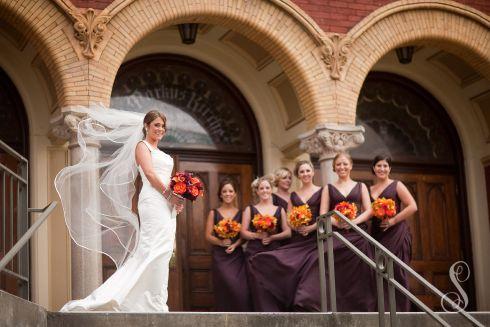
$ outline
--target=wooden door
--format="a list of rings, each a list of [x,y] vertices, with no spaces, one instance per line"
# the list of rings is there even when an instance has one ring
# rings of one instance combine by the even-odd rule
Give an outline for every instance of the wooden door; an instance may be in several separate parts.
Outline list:
[[[462,224],[458,208],[458,197],[456,191],[456,179],[455,175],[406,173],[392,173],[391,177],[401,181],[406,185],[416,200],[418,207],[418,211],[413,217],[408,219],[412,236],[412,257],[411,266],[420,274],[444,293],[455,290],[449,278],[449,267],[457,261],[462,260],[460,228]],[[440,300],[414,280],[410,279],[410,290],[427,305],[434,309],[440,309]],[[370,172],[362,171],[353,171],[352,175],[353,179],[362,181],[369,185],[373,182],[373,176]]]
[[[219,206],[218,189],[220,180],[226,176],[230,176],[236,180],[239,186],[238,205],[242,208],[251,202],[251,194],[250,187],[253,176],[253,166],[246,164],[226,164],[180,161],[178,171],[187,171],[195,173],[205,183],[205,195],[194,202],[186,202],[185,209],[178,217],[177,236],[177,262],[174,274],[169,282],[169,305],[171,310],[202,311],[212,311],[214,307],[213,287],[211,271],[211,247],[205,239],[205,230],[206,218],[209,210]],[[173,303],[171,299],[179,299]]]

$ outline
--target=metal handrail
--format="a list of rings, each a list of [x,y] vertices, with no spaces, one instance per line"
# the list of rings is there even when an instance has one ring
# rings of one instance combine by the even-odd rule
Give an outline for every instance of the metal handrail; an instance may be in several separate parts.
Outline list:
[[[0,261],[0,271],[5,270],[8,274],[10,271],[4,269],[6,266],[22,248],[30,239],[34,233],[42,224],[48,217],[57,205],[57,201],[52,201],[49,205],[42,209],[28,209],[29,212],[42,212],[41,216],[34,223],[27,231],[16,243],[9,251]]]
[[[475,326],[483,327],[483,325],[455,303],[434,286],[367,233],[339,212],[334,210],[317,217],[317,240],[319,255],[320,285],[321,295],[321,310],[326,312],[327,308],[324,245],[323,240],[327,239],[328,267],[328,273],[330,293],[331,308],[333,313],[337,311],[336,304],[335,277],[334,261],[333,240],[334,237],[340,241],[351,250],[366,263],[372,269],[376,270],[376,279],[378,298],[379,326],[384,327],[384,301],[383,280],[388,281],[388,298],[390,305],[390,326],[397,326],[396,313],[396,308],[395,289],[401,292],[405,295],[422,310],[435,320],[442,326],[450,326],[441,316],[433,311],[421,301],[406,288],[395,280],[394,275],[393,264],[395,263],[407,272],[431,291],[445,301],[462,316]],[[333,231],[331,219],[331,215],[336,215],[350,226],[352,230],[358,233],[372,245],[375,247],[375,262],[366,255],[337,231]]]
[[[25,157],[21,155],[7,144],[1,140],[0,141],[0,148],[4,149],[5,151],[14,157],[24,162],[24,163],[28,163],[28,161]]]

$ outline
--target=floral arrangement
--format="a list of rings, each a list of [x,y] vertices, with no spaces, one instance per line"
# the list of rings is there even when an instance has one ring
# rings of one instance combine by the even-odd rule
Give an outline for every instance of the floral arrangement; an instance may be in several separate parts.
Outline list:
[[[293,207],[293,208],[288,218],[289,223],[292,227],[296,227],[308,225],[312,218],[312,214],[308,204],[303,204],[305,205],[297,206]]]
[[[272,232],[275,230],[277,223],[277,218],[270,215],[255,214],[252,220],[252,223],[255,228],[258,232]]]
[[[356,218],[358,209],[355,203],[348,202],[346,201],[342,201],[336,205],[334,209],[342,214],[350,220],[352,220]],[[337,216],[334,218],[338,220],[336,221],[340,221],[340,218]]]
[[[184,198],[192,201],[196,200],[198,196],[203,196],[203,184],[199,178],[193,177],[192,173],[182,172],[177,172],[172,178],[170,182],[170,187],[173,192],[174,193]]]
[[[381,220],[388,219],[394,217],[396,214],[396,207],[395,203],[393,199],[387,199],[383,197],[384,198],[379,198],[375,200],[372,204],[372,207],[374,214],[375,217]]]
[[[241,224],[234,220],[230,218],[222,218],[214,227],[214,231],[218,237],[222,238],[223,239],[232,239],[236,237],[240,231],[241,227]]]

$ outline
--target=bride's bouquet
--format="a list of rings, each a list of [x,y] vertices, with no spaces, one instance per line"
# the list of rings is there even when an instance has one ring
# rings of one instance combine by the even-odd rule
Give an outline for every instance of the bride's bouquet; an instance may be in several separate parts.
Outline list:
[[[255,214],[252,220],[252,223],[255,228],[258,232],[266,232],[270,233],[274,231],[276,227],[277,223],[277,218],[270,215]]]
[[[222,218],[214,227],[214,231],[218,237],[222,238],[223,239],[232,239],[236,237],[240,231],[241,227],[241,224],[234,220],[230,218]]]
[[[384,198],[379,198],[375,200],[372,204],[373,214],[377,219],[383,220],[391,218],[395,216],[396,214],[396,207],[395,203],[393,199],[387,199],[383,197]]]
[[[203,188],[203,184],[199,178],[193,177],[192,173],[182,172],[177,172],[172,178],[170,182],[170,187],[173,193],[184,198],[192,201],[196,200],[198,196],[203,196],[204,191]]]
[[[343,215],[350,220],[352,220],[356,218],[358,209],[355,203],[348,202],[346,201],[342,201],[335,206],[334,209],[335,210],[339,212]],[[338,221],[340,221],[340,217],[334,214],[334,218]]]
[[[312,214],[308,204],[303,204],[305,205],[297,206],[293,207],[291,212],[289,215],[289,224],[293,227],[298,228],[296,227],[304,226],[308,225],[312,218]]]

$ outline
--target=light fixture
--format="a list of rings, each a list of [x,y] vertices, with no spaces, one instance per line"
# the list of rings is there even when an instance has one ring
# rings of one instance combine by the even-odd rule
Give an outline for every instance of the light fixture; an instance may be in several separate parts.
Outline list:
[[[182,42],[182,43],[187,44],[191,44],[195,43],[196,38],[199,24],[195,23],[186,23],[184,24],[179,24],[178,27]]]
[[[404,47],[396,48],[396,54],[400,63],[403,64],[407,64],[411,62],[415,48],[414,46],[408,46]]]

